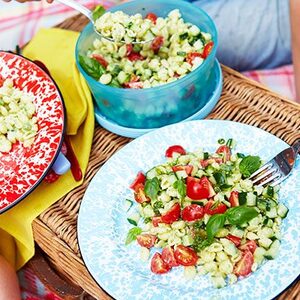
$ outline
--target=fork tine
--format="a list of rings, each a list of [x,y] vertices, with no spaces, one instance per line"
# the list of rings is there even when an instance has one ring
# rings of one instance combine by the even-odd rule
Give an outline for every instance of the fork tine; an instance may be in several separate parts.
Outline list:
[[[272,187],[273,185],[273,187],[281,183],[287,176],[281,176],[278,180],[271,184]]]
[[[273,163],[271,162],[269,162],[265,164],[251,175],[249,178],[250,179],[254,178],[255,177],[259,174],[265,170],[267,170],[273,166]]]
[[[277,172],[277,168],[274,167],[270,169],[266,169],[268,170],[264,172],[260,172],[262,173],[257,175],[261,175],[257,177],[253,180],[253,184],[254,184],[258,182],[267,177],[269,177],[267,176],[275,172],[276,170]]]
[[[268,177],[265,181],[261,182],[258,186],[262,186],[267,184],[270,183],[276,179],[279,179],[281,176],[281,174],[276,172],[273,176]]]

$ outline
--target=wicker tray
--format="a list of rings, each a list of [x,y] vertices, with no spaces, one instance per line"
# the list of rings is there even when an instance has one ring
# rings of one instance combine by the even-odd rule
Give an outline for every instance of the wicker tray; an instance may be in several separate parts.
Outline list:
[[[93,177],[102,165],[119,149],[128,143],[130,139],[117,136],[100,127],[96,127],[92,151],[87,173],[83,184],[72,191],[53,205],[37,218],[33,223],[34,236],[37,243],[47,254],[58,270],[68,277],[71,281],[80,286],[97,299],[111,299],[95,282],[84,265],[79,252],[77,240],[77,219],[79,207],[86,188]],[[221,98],[214,110],[207,118],[214,119],[223,119],[237,121],[259,127],[277,136],[290,144],[300,137],[300,105],[273,93],[263,86],[247,78],[227,67],[223,66],[224,86]],[[56,27],[78,31],[88,22],[83,16],[76,16],[65,21]],[[277,298],[281,300],[293,300],[300,299],[300,280]]]

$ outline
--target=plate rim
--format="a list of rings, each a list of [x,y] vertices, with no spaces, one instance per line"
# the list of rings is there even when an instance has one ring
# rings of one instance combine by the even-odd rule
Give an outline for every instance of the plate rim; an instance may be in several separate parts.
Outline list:
[[[29,190],[27,191],[21,196],[0,210],[0,215],[6,212],[15,206],[23,200],[29,195],[38,187],[52,167],[58,156],[61,150],[62,145],[65,133],[66,133],[67,120],[66,109],[63,96],[57,84],[51,75],[49,71],[49,73],[38,65],[32,60],[28,58],[27,58],[21,54],[3,50],[0,49],[0,56],[2,52],[3,53],[7,53],[21,58],[27,61],[32,64],[36,67],[43,72],[44,76],[49,78],[54,85],[57,91],[61,101],[63,114],[63,120],[61,138],[58,147],[54,156],[47,168],[45,168],[44,172],[41,176]]]
[[[118,300],[118,299],[114,297],[109,289],[102,286],[100,284],[90,270],[85,260],[80,244],[79,232],[80,214],[85,195],[88,190],[90,185],[97,174],[106,163],[114,156],[123,149],[128,148],[131,144],[135,144],[135,141],[149,135],[156,134],[155,132],[163,129],[167,127],[180,126],[179,124],[193,123],[208,122],[218,122],[233,123],[241,125],[247,127],[253,128],[273,136],[274,138],[278,139],[282,142],[288,147],[290,145],[280,138],[273,134],[261,128],[252,125],[230,120],[214,119],[204,119],[200,120],[191,120],[184,122],[171,124],[154,130],[146,133],[143,135],[136,138],[131,141],[123,147],[115,152],[101,167],[95,174],[88,185],[82,198],[78,212],[77,222],[76,227],[76,235],[78,243],[78,249],[85,267],[88,272],[95,282],[100,289],[112,298]],[[286,291],[295,283],[300,279],[300,269],[298,273],[292,280],[288,286],[287,286],[281,291],[272,296],[269,300],[273,300]]]

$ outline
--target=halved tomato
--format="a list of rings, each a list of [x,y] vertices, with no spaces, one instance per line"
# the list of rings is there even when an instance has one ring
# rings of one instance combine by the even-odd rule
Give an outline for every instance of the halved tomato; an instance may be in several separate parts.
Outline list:
[[[187,266],[192,266],[196,265],[198,258],[198,257],[195,251],[192,249],[188,247],[182,245],[178,245],[175,249],[174,255],[175,255],[176,260],[180,265]]]
[[[165,263],[167,263],[170,268],[174,267],[179,266],[178,262],[176,261],[173,248],[171,246],[167,246],[163,248],[162,253],[162,258]]]
[[[215,192],[210,182],[207,178],[208,177],[203,176],[201,179],[190,177],[187,178],[187,196],[192,199],[195,200],[199,200],[213,197],[215,194]]]
[[[157,17],[156,14],[149,12],[151,13],[148,13],[145,17],[145,19],[149,19],[153,24],[156,24]]]
[[[196,204],[192,204],[187,206],[182,210],[181,216],[182,214],[182,219],[189,222],[201,219],[204,215],[204,208],[201,206]]]
[[[232,191],[229,198],[229,201],[231,205],[231,207],[239,206],[239,197],[238,199],[239,193],[236,191]]]
[[[257,247],[257,245],[255,241],[254,240],[250,240],[248,241],[244,244],[239,247],[240,250],[244,251],[246,250],[247,252],[247,250],[253,253],[254,253]]]
[[[159,222],[160,223],[163,223],[161,216],[154,216],[152,219],[152,223],[154,227],[158,227]]]
[[[226,236],[227,239],[234,243],[237,248],[239,246],[241,242],[241,238],[230,234]]]
[[[219,214],[223,214],[227,210],[227,206],[225,204],[221,203],[217,203],[213,200],[209,200],[205,206],[204,207],[204,212],[209,215]]]
[[[172,166],[172,170],[175,172],[179,171],[183,171],[183,170],[188,174],[186,175],[190,175],[192,173],[193,167],[192,165],[188,165],[184,166],[176,165],[178,166]]]
[[[127,57],[130,61],[144,60],[144,58],[140,53],[132,51]]]
[[[171,224],[179,219],[181,210],[180,205],[179,203],[175,203],[168,211],[161,216],[162,222],[166,224]]]
[[[130,188],[135,191],[137,186],[140,184],[145,184],[146,177],[143,172],[140,171],[140,173],[139,171],[134,181],[131,183]]]
[[[92,58],[98,62],[105,68],[108,66],[108,62],[104,59],[104,57],[99,54],[92,54]]]
[[[213,157],[209,158],[205,160],[200,160],[200,165],[201,163],[202,168],[206,168],[209,165],[215,162],[216,163],[220,164],[223,163],[223,159],[221,158],[216,158]]]
[[[157,254],[156,252],[152,258],[151,263],[151,271],[156,274],[162,274],[166,273],[171,269],[167,263],[163,261],[161,254],[157,252]]]
[[[204,48],[202,55],[202,58],[205,59],[208,57],[214,45],[213,41],[212,41],[208,43],[207,43]]]
[[[137,241],[140,246],[145,247],[149,249],[154,246],[155,242],[156,242],[157,238],[155,235],[149,234],[141,234],[137,236]]]
[[[185,149],[182,146],[178,145],[174,145],[172,146],[171,146],[166,150],[165,155],[167,157],[172,157],[173,155],[173,153],[178,153],[182,155],[185,155],[186,153]]]
[[[151,48],[156,54],[163,45],[164,41],[164,40],[163,36],[156,36],[152,42],[151,43]]]
[[[226,145],[223,145],[219,147],[216,152],[218,154],[222,154],[223,156],[223,162],[225,162],[229,161],[231,156],[231,152],[230,148]]]
[[[198,57],[202,58],[202,54],[198,52],[190,52],[192,53],[188,53],[187,56],[186,60],[189,64],[193,65],[193,62],[196,57]]]
[[[144,184],[140,183],[136,185],[135,190],[134,197],[135,199],[138,203],[149,202],[151,201],[150,198],[149,198],[145,195],[144,188]]]
[[[251,268],[254,262],[254,258],[252,253],[248,250],[247,250],[243,253],[242,257],[236,264],[233,271],[236,276],[246,276],[250,274],[251,272]]]

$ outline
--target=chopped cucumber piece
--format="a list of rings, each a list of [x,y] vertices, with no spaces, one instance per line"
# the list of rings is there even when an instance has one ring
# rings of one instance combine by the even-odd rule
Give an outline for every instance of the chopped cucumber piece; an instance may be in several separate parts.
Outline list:
[[[280,245],[280,241],[279,240],[275,240],[271,245],[269,249],[268,249],[264,255],[265,257],[266,258],[270,260],[275,259],[279,252]]]
[[[147,179],[151,179],[155,177],[157,177],[158,173],[157,175],[156,167],[155,167],[151,169],[146,173],[146,175]]]
[[[277,211],[276,207],[271,207],[269,211],[266,212],[266,216],[270,218],[276,218],[277,216]]]
[[[251,192],[247,193],[246,200],[247,207],[248,206],[256,206],[257,198],[257,197],[254,193]]]
[[[277,208],[277,213],[281,218],[285,218],[287,215],[289,210],[284,204],[280,203]]]

